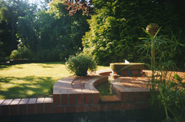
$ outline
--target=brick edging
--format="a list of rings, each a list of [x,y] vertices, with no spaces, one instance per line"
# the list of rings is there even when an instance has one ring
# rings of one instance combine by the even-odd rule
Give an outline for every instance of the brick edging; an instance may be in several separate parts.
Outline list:
[[[73,81],[80,77],[70,76],[63,79],[59,80],[54,84],[53,89],[53,98],[48,97],[42,98],[28,98],[14,99],[10,99],[0,100],[0,116],[11,116],[28,115],[43,114],[60,113],[64,113],[85,112],[107,111],[127,110],[140,109],[149,109],[149,103],[145,101],[146,102],[140,101],[135,101],[129,102],[131,101],[123,102],[125,101],[118,102],[106,103],[102,103],[100,100],[100,95],[98,90],[96,90],[95,86],[103,82],[107,82],[109,77],[105,76],[86,76],[89,77],[84,80],[84,77],[81,77],[83,79],[79,80],[76,80],[81,82],[81,87],[77,87],[78,82]],[[76,86],[75,88],[73,87]],[[124,93],[119,93],[122,94]]]
[[[122,102],[129,103],[127,102],[132,103],[134,102],[135,103],[141,102],[139,103],[148,103],[150,99],[150,90],[146,88],[131,88],[133,87],[128,88],[122,85],[120,82],[122,79],[123,78],[118,78],[112,82],[113,88],[113,89],[120,98],[121,98]]]

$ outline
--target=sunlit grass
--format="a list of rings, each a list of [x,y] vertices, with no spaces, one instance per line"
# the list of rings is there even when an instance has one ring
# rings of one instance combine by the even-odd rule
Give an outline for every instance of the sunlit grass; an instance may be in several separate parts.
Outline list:
[[[39,97],[43,97],[52,95],[52,88],[54,83],[58,80],[68,76],[72,75],[71,73],[66,70],[64,62],[51,62],[47,63],[38,63],[22,64],[12,65],[10,66],[0,65],[0,99],[6,99],[13,98],[11,99],[18,98]],[[110,68],[109,67],[105,66],[104,66],[98,66],[97,70]]]

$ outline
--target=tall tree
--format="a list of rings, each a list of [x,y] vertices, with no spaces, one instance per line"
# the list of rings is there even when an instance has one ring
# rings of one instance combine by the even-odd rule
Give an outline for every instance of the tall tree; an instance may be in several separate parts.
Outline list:
[[[180,26],[179,21],[178,15],[172,11],[168,11],[168,9],[164,9],[166,4],[164,3],[160,3],[155,0],[149,0],[145,1],[139,0],[123,0],[125,1],[119,0],[93,0],[93,4],[95,7],[95,12],[98,14],[93,15],[89,21],[90,27],[90,31],[86,33],[83,39],[83,43],[86,51],[90,50],[99,64],[107,64],[107,65],[111,62],[118,62],[123,61],[127,59],[131,61],[136,61],[139,59],[140,55],[135,47],[139,42],[138,37],[143,36],[145,34],[141,29],[144,28],[150,23],[156,23],[163,27],[162,28],[160,34],[165,34],[170,35],[171,31],[176,32]]]
[[[2,38],[1,36],[1,41],[4,48],[6,47],[6,51],[4,50],[4,52],[5,56],[9,56],[12,50],[16,49],[18,44],[16,36],[17,29],[17,25],[18,17],[21,15],[23,15],[23,12],[19,6],[20,6],[23,4],[19,1],[10,0],[4,1],[6,0],[0,0],[0,5],[1,3],[0,10],[0,19],[1,29],[1,33],[0,31]],[[3,49],[1,49],[2,50],[3,52]]]
[[[38,44],[39,50],[44,49],[57,49],[57,52],[60,53],[61,58],[63,59],[69,55],[75,54],[75,53],[80,51],[83,49],[82,45],[82,41],[81,39],[82,37],[88,29],[89,27],[86,21],[89,17],[81,15],[81,11],[77,12],[74,16],[69,16],[68,14],[68,10],[65,9],[66,6],[62,1],[58,0],[53,0],[50,4],[50,9],[47,11],[44,10],[39,12],[37,16],[38,19],[37,24],[37,31],[39,35]]]
[[[29,5],[31,4],[23,4],[25,5],[21,7],[24,7],[24,12],[26,13],[22,16],[19,16],[18,21],[18,26],[17,31],[18,29],[17,36],[21,42],[22,44],[23,45],[35,52],[36,50],[37,52],[37,46],[38,44],[37,37],[36,26],[35,28],[37,19],[36,17],[37,13],[37,6],[35,4]]]

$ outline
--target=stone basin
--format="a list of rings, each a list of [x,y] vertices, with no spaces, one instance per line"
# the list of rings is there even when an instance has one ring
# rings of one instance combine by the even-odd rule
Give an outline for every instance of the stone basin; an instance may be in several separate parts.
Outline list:
[[[143,63],[128,63],[130,64],[124,63],[110,63],[110,67],[112,70],[112,75],[127,76],[133,77],[134,76],[138,76],[136,77],[142,76],[142,70],[145,69],[145,64]]]
[[[123,63],[110,63],[110,67],[113,71],[117,71],[117,72],[121,70],[122,71],[126,71],[133,70],[131,71],[136,70],[141,70],[145,69],[145,64],[143,63],[131,63],[127,64]]]

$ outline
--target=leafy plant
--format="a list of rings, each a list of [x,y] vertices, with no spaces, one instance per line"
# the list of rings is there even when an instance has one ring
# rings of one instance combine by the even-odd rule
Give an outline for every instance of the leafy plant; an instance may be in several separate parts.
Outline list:
[[[165,76],[159,80],[155,80],[157,83],[160,93],[157,97],[157,98],[159,101],[164,107],[166,117],[166,121],[171,121],[170,116],[171,115],[175,118],[171,119],[174,120],[176,122],[182,122],[179,120],[184,119],[180,116],[185,112],[185,106],[183,101],[185,101],[185,84],[181,81],[185,78],[181,78],[178,74],[174,74],[173,78],[171,75],[170,79],[169,81],[169,76]]]
[[[82,122],[87,122],[87,117],[84,118],[86,119],[80,118],[79,117],[79,121]],[[89,120],[89,122],[90,122],[90,121]]]
[[[67,61],[66,63],[66,67],[70,72],[80,76],[81,75],[87,75],[87,70],[93,71],[96,70],[97,66],[96,63],[91,56],[81,53],[76,56],[70,56]]]
[[[83,38],[83,44],[85,49],[90,51],[95,58],[96,62],[99,64],[108,65],[112,62],[123,62],[125,59],[131,62],[140,62],[139,58],[145,56],[145,54],[138,53],[136,47],[140,41],[138,39],[139,36],[146,34],[142,32],[141,28],[146,26],[147,22],[154,22],[158,24],[164,28],[159,33],[171,35],[171,31],[178,33],[177,29],[179,28],[177,20],[175,16],[179,16],[178,15],[166,9],[164,11],[164,5],[165,3],[152,0],[143,1],[139,0],[134,2],[129,0],[110,0],[106,1],[102,0],[93,0],[93,6],[94,4],[96,14],[92,15],[90,20],[88,22],[90,26],[90,31],[86,32]],[[183,59],[185,60],[184,56],[177,52],[176,57],[178,59]],[[183,50],[182,54],[185,53],[183,48],[180,49]],[[178,64],[178,60],[174,62]],[[175,5],[170,5],[173,6]],[[181,42],[182,43],[183,39]],[[168,47],[163,47],[166,48]],[[179,49],[181,48],[176,48]]]
[[[112,95],[113,94],[111,84],[108,82],[104,83],[103,83],[96,86],[96,89],[99,91],[100,95]]]
[[[29,49],[24,46],[25,47],[18,47],[18,50],[13,50],[10,56],[10,59],[23,59],[27,58],[28,59],[32,59],[33,58],[33,54],[30,49]]]
[[[151,109],[152,113],[153,121],[155,121],[159,120],[163,118],[163,116],[166,116],[165,122],[179,122],[185,118],[181,114],[185,112],[185,107],[184,103],[185,99],[185,86],[183,82],[182,83],[183,78],[176,74],[174,74],[174,76],[167,71],[176,69],[177,66],[174,62],[174,58],[176,57],[177,51],[174,47],[183,47],[184,45],[180,43],[174,43],[177,42],[173,34],[173,39],[168,38],[168,37],[163,35],[151,37],[149,33],[148,33],[144,30],[148,35],[148,37],[146,38],[142,38],[144,43],[144,44],[137,46],[141,49],[138,50],[140,51],[147,56],[142,56],[142,60],[152,60],[152,58],[150,54],[151,44],[151,39],[153,39],[155,44],[154,48],[156,52],[155,65],[153,68],[150,64],[146,64],[152,69],[152,74],[158,74],[151,78],[148,85],[149,85],[153,86],[150,88],[151,97],[150,101],[151,105]]]

